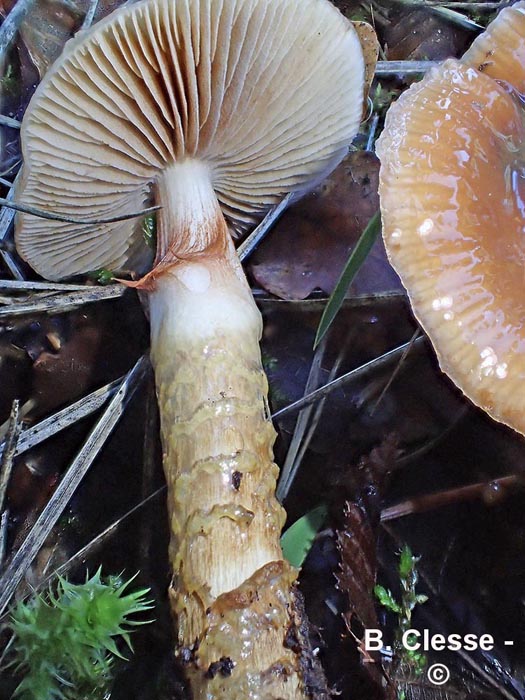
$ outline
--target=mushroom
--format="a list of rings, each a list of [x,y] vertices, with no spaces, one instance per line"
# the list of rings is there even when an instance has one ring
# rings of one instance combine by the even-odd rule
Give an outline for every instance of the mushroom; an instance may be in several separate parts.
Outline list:
[[[383,233],[388,255],[406,287],[415,314],[434,345],[441,366],[468,398],[498,420],[525,434],[525,284],[525,166],[523,146],[525,138],[523,105],[516,91],[523,91],[525,72],[525,2],[502,12],[484,35],[480,36],[461,61],[451,59],[429,72],[421,82],[412,86],[390,109],[376,149],[381,161],[380,188]]]
[[[496,18],[483,33],[479,35],[461,59],[462,63],[471,66],[495,79],[510,83],[520,94],[525,94],[525,2],[521,1],[501,11]]]
[[[173,578],[169,593],[178,628],[177,650],[187,667],[194,699],[306,698],[307,693],[297,645],[287,643],[296,623],[293,588],[297,573],[283,559],[278,537],[286,514],[273,495],[277,473],[272,451],[275,436],[267,405],[267,382],[260,359],[261,318],[244,275],[228,230],[245,231],[287,192],[302,192],[312,187],[341,160],[357,130],[361,117],[364,67],[359,40],[351,24],[327,0],[149,0],[122,8],[71,41],[35,92],[22,125],[24,168],[16,198],[25,204],[88,221],[135,212],[152,198],[161,208],[157,216],[157,252],[153,268],[134,285],[149,292],[151,347],[161,419],[163,462],[168,488]],[[103,267],[145,271],[147,263],[139,224],[126,221],[102,225],[56,223],[23,213],[17,217],[16,242],[21,255],[45,278],[59,279]]]

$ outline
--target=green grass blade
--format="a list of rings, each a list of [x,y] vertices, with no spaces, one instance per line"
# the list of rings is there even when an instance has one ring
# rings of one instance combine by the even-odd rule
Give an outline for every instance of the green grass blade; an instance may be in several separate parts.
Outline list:
[[[339,310],[343,302],[347,291],[356,274],[369,253],[381,230],[381,219],[379,211],[372,216],[354,248],[328,301],[321,318],[314,343],[314,350],[323,338],[328,330]]]
[[[281,544],[284,557],[295,567],[300,568],[311,548],[314,538],[325,520],[327,513],[327,507],[323,504],[313,509],[300,518],[290,527],[286,531],[281,538]]]

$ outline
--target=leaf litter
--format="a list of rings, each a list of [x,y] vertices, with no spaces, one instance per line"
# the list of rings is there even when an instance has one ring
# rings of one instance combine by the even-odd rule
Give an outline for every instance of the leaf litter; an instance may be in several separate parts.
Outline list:
[[[378,210],[379,204],[377,193],[379,163],[373,153],[357,151],[350,154],[322,185],[296,205],[290,206],[250,260],[249,269],[258,284],[271,293],[283,299],[304,299],[317,289],[329,295],[333,292],[344,265],[366,224]],[[400,282],[387,261],[382,241],[377,240],[350,288],[350,294],[369,294],[400,289]]]

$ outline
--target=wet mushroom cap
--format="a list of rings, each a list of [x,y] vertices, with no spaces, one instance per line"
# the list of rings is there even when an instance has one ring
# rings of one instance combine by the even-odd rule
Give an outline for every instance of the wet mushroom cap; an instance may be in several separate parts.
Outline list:
[[[471,66],[495,79],[510,83],[519,93],[525,94],[525,2],[521,1],[510,7],[503,9],[483,33],[478,36],[461,60],[466,65]]]
[[[361,115],[364,66],[359,40],[352,26],[332,5],[322,0],[228,0],[148,0],[121,9],[68,43],[64,53],[47,74],[30,103],[22,128],[24,164],[23,178],[15,196],[25,205],[88,220],[135,212],[152,200],[164,173],[176,164],[197,160],[206,169],[225,216],[233,229],[242,231],[262,217],[285,193],[313,187],[344,155],[358,127]],[[47,278],[57,279],[103,267],[114,269],[144,267],[145,254],[140,221],[91,226],[51,222],[25,214],[18,216],[16,239],[19,251],[34,269]]]
[[[436,348],[441,367],[473,402],[516,430],[525,433],[525,193],[523,148],[525,133],[523,108],[518,99],[492,78],[451,59],[429,73],[424,80],[410,88],[390,109],[377,149],[381,161],[380,190],[384,238],[389,256],[407,289],[415,314]]]

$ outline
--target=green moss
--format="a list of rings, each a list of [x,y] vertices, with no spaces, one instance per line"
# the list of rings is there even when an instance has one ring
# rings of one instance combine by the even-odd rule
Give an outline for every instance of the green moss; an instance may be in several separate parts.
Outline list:
[[[106,268],[101,268],[88,273],[88,278],[93,280],[97,283],[103,286],[107,285],[113,282],[115,277],[115,273],[113,271]]]
[[[7,67],[4,76],[0,80],[0,84],[2,91],[5,95],[8,93],[12,94],[16,94],[18,87],[18,83],[19,81],[13,66],[14,65],[10,63]]]
[[[77,586],[60,577],[56,592],[51,591],[18,604],[12,612],[10,626],[13,634],[11,667],[24,676],[13,696],[25,700],[73,700],[102,699],[108,697],[115,659],[124,658],[117,647],[118,638],[123,639],[131,651],[130,633],[133,627],[145,623],[128,618],[152,608],[151,601],[145,600],[149,589],[143,589],[130,593],[125,593],[130,582],[122,582],[118,577],[110,577],[107,582],[102,582],[100,569],[93,576]]]

